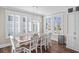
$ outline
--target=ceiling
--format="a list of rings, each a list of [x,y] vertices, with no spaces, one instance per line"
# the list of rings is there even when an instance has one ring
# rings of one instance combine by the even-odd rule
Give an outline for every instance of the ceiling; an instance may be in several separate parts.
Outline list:
[[[8,8],[18,9],[24,11],[33,13],[41,15],[49,15],[59,12],[67,10],[69,8],[74,7],[72,6],[39,6],[35,7],[31,6],[8,6]]]

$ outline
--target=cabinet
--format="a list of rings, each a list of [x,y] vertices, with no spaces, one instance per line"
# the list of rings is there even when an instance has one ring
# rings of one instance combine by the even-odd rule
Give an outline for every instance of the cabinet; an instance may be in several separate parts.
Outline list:
[[[58,43],[61,44],[65,44],[65,36],[63,35],[58,35]]]
[[[66,43],[66,47],[76,51],[79,51],[79,36],[78,38],[79,32],[79,26],[78,28],[79,22],[79,12],[77,11],[78,12],[73,12],[68,14],[68,21],[67,19],[68,23],[67,26],[68,24],[68,34]]]

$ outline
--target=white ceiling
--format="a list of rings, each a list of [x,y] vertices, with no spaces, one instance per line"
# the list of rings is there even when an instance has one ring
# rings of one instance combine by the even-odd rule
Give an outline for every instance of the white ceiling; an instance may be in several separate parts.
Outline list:
[[[38,6],[37,8],[32,6],[9,6],[9,8],[19,9],[20,10],[28,12],[35,13],[41,15],[49,15],[59,12],[67,10],[69,8],[74,7],[72,6]]]

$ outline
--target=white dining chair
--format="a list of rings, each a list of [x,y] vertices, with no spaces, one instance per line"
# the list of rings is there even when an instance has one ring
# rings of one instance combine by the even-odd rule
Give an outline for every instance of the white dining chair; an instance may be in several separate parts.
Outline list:
[[[50,33],[46,35],[47,44],[47,48],[50,48],[52,46],[51,39],[52,34]]]
[[[40,45],[39,43],[40,48],[42,54],[42,47],[43,45],[46,51],[46,37],[47,36],[43,35],[42,36],[41,35],[39,39],[40,43]]]
[[[36,37],[31,37],[30,45],[30,49],[31,51],[35,49],[35,50],[37,54],[37,42]]]
[[[34,39],[35,40],[36,40],[37,49],[38,51],[38,47],[40,46],[40,41],[38,33],[36,33],[33,35]]]
[[[13,36],[9,36],[9,38],[11,42],[12,47],[11,51],[12,53],[16,53],[25,52],[24,50],[27,48],[23,47],[17,47],[15,43],[14,37]]]

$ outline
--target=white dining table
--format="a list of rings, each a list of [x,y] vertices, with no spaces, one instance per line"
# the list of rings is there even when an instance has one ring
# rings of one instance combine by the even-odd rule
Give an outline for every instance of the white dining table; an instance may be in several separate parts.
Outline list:
[[[24,37],[22,37],[18,40],[17,40],[19,44],[25,42],[30,41],[32,36],[30,35],[26,35],[26,37],[22,36]]]

